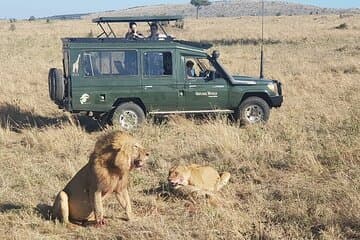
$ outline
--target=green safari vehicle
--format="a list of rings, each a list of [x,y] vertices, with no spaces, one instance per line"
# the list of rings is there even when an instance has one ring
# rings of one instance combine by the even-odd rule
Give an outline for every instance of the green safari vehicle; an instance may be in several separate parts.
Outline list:
[[[102,17],[92,20],[102,28],[102,33],[95,38],[63,38],[63,69],[50,68],[48,80],[50,98],[57,104],[59,108],[74,113],[82,113],[127,129],[131,129],[142,123],[147,115],[190,114],[219,113],[231,114],[242,124],[249,124],[268,121],[271,108],[281,106],[283,100],[281,82],[245,76],[233,76],[220,64],[218,51],[213,51],[211,55],[206,52],[212,45],[175,39],[167,34],[160,23],[166,21],[180,21],[182,16],[159,16],[157,17]],[[166,37],[161,40],[152,40],[144,38],[135,40],[117,37],[109,23],[136,22],[158,23],[158,28],[162,29]]]

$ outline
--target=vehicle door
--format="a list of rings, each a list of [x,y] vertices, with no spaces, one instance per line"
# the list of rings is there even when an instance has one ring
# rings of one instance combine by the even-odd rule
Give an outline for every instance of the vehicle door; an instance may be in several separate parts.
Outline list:
[[[183,81],[184,79],[183,92],[182,109],[187,111],[202,110],[216,110],[225,109],[228,105],[228,81],[217,72],[210,60],[205,57],[182,56],[181,58],[183,71]],[[189,68],[193,65],[191,69]]]
[[[139,53],[135,50],[90,50],[79,53],[77,60],[73,63],[72,96],[72,104],[74,110],[103,111],[109,111],[118,98],[124,98],[140,96],[141,92],[141,79],[139,75]]]
[[[175,70],[174,71],[175,61],[175,52],[172,50],[144,50],[142,54],[142,89],[143,91],[142,96],[142,100],[146,107],[149,112],[170,111],[176,110],[178,103],[178,94]]]

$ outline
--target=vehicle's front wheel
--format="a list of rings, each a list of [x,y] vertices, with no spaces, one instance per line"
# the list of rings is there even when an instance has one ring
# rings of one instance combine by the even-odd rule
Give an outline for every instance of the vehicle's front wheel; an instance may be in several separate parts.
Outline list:
[[[127,102],[119,105],[114,111],[112,115],[111,120],[112,125],[116,126],[120,126],[122,128],[126,130],[130,130],[135,128],[141,124],[145,119],[145,114],[142,108],[138,105],[132,102]]]
[[[270,108],[267,102],[263,99],[259,97],[250,97],[246,99],[239,105],[239,106],[236,112],[236,118],[240,123],[241,125],[245,125],[263,122],[266,122],[269,118],[270,112]]]

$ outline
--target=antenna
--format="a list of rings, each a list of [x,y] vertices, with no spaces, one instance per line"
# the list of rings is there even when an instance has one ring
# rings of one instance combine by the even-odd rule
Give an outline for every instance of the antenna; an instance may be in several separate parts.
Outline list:
[[[264,0],[262,0],[262,28],[261,45],[261,54],[260,71],[260,78],[264,78],[263,73],[263,53],[264,37]]]

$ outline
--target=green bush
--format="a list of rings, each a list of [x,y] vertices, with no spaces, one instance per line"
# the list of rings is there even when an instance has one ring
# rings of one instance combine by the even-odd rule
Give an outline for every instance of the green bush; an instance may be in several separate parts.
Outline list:
[[[337,29],[347,29],[348,27],[346,23],[343,23],[335,27]]]

